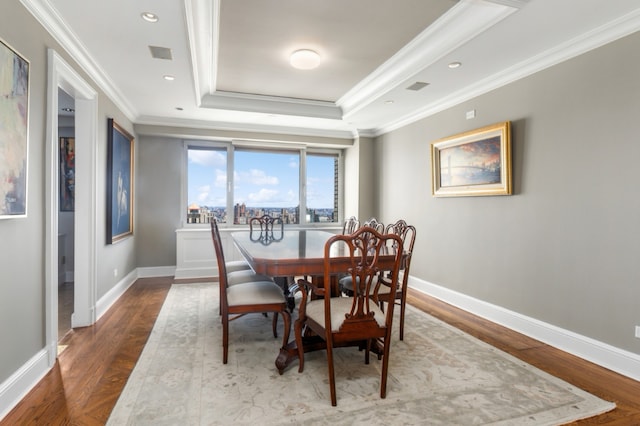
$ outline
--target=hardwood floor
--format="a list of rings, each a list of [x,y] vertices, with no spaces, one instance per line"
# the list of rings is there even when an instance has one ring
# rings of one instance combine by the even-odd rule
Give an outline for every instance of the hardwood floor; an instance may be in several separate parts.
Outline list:
[[[17,425],[103,425],[108,418],[145,344],[172,282],[172,277],[139,279],[94,326],[74,330],[65,336],[61,343],[70,345],[61,354],[56,365],[26,397],[0,422],[0,426]],[[416,292],[410,292],[409,303],[516,357],[602,398],[617,403],[617,408],[612,412],[574,423],[581,425],[640,425],[640,383],[578,358]]]

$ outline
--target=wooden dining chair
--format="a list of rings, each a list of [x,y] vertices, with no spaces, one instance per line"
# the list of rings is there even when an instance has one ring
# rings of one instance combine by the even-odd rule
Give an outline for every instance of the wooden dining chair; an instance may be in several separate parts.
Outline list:
[[[381,281],[378,285],[380,286],[377,293],[377,298],[383,310],[385,303],[394,303],[400,306],[399,340],[404,340],[404,330],[406,303],[409,273],[412,256],[416,235],[416,230],[414,226],[408,225],[406,221],[401,219],[395,223],[387,225],[385,233],[399,235],[403,242],[404,253],[399,276],[398,285],[394,293],[390,287],[385,285],[385,281]]]
[[[345,235],[354,233],[360,226],[360,222],[359,221],[355,216],[350,217],[344,221],[343,226],[342,234]]]
[[[250,233],[250,237],[252,241],[259,241],[266,245],[276,241],[281,241],[284,236],[284,223],[281,217],[275,217],[268,215],[264,215],[259,217],[253,217],[249,219]]]
[[[283,349],[287,345],[291,326],[291,317],[287,307],[287,302],[281,287],[271,280],[261,279],[257,274],[255,279],[237,283],[233,285],[229,285],[224,255],[218,228],[216,222],[212,220],[211,224],[212,236],[219,272],[220,300],[220,312],[222,317],[223,331],[223,363],[226,364],[228,360],[229,330],[229,322],[251,313],[263,313],[273,312],[272,326],[274,337],[277,337],[277,326],[278,314],[282,314],[284,321]]]
[[[370,350],[374,349],[382,360],[382,369],[380,389],[380,397],[385,398],[391,339],[391,334],[394,304],[390,304],[385,314],[380,308],[375,297],[375,282],[382,280],[392,289],[396,288],[402,256],[402,239],[394,234],[384,235],[369,227],[362,227],[352,234],[332,236],[325,244],[323,282],[329,283],[332,276],[339,272],[348,273],[357,284],[352,297],[340,297],[340,294],[332,294],[330,285],[321,287],[309,281],[299,280],[298,284],[302,290],[302,297],[299,308],[299,315],[294,328],[299,360],[299,373],[304,370],[304,337],[310,334],[316,334],[326,345],[331,401],[332,406],[337,406],[333,349],[337,347],[356,346],[365,349],[365,363],[369,364]],[[350,260],[337,271],[332,254],[339,253]],[[380,270],[388,270],[391,274],[379,277]]]
[[[347,273],[345,275],[338,277],[338,285],[342,292],[348,296],[353,296],[353,288],[352,279]],[[385,231],[385,225],[377,220],[376,218],[372,217],[366,221],[361,225],[364,227],[370,227],[381,233]]]

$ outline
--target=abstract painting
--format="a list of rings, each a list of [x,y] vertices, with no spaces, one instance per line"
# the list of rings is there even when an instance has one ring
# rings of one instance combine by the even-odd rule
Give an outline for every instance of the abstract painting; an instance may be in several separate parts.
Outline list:
[[[27,217],[27,174],[28,152],[28,111],[29,89],[29,62],[0,39],[0,219],[6,218]]]

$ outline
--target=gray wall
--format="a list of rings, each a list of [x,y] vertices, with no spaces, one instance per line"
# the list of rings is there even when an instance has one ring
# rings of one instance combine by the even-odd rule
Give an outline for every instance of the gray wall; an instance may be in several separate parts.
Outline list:
[[[640,254],[640,142],[640,61],[638,55],[640,32],[378,138],[376,142],[380,218],[386,222],[403,218],[416,225],[418,232],[411,274],[421,279],[635,353],[640,355],[640,339],[634,338],[634,327],[640,324],[640,278],[638,258]],[[431,196],[430,143],[440,138],[507,120],[512,121],[514,196],[435,198]],[[465,120],[465,111],[477,110],[477,119]]]
[[[96,267],[98,299],[102,296],[138,265],[135,255],[135,237],[114,245],[106,245],[105,205],[106,201],[106,146],[107,118],[112,117],[127,130],[132,133],[133,125],[64,51],[17,0],[4,0],[0,7],[0,38],[15,49],[30,62],[28,177],[28,218],[0,220],[0,343],[0,385],[45,347],[45,246],[46,242],[45,225],[47,219],[45,215],[46,189],[45,163],[47,82],[47,49],[52,48],[86,80],[98,92],[97,137],[94,142],[97,146],[96,194],[97,206],[97,263]],[[113,275],[113,268],[119,269],[118,278]],[[57,279],[53,278],[53,283],[57,289]]]

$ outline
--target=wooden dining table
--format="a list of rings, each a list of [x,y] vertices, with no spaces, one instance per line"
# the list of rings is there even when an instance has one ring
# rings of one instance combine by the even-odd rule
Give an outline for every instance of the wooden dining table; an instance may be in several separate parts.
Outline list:
[[[268,235],[262,235],[245,231],[232,232],[231,236],[237,248],[256,273],[262,274],[274,277],[296,277],[305,276],[314,281],[318,285],[324,285],[324,256],[325,242],[336,233],[321,230],[290,229]],[[337,279],[339,273],[344,273],[350,264],[346,246],[342,244],[334,244],[330,253],[332,258],[330,283],[332,296],[340,296]],[[291,341],[287,347],[282,347],[275,363],[281,375],[288,365],[298,359],[298,353],[295,341]],[[324,342],[314,337],[310,337],[304,340],[304,351],[307,352],[324,348]],[[383,258],[380,264],[384,264]]]

